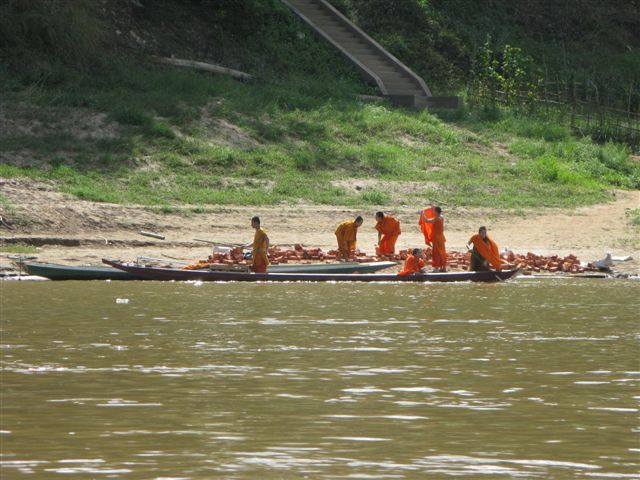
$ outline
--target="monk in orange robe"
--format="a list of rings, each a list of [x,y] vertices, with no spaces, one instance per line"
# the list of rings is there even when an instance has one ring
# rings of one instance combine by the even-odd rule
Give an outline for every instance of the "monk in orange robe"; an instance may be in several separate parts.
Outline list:
[[[337,259],[343,259],[347,260],[352,257],[355,251],[356,247],[357,230],[363,223],[363,219],[361,216],[357,216],[354,220],[347,220],[340,223],[335,232],[338,245],[338,252]]]
[[[393,255],[395,252],[395,245],[398,237],[401,233],[399,221],[390,215],[385,215],[382,211],[376,212],[376,218],[377,222],[375,227],[378,232],[378,245],[376,251],[377,255]]]
[[[418,248],[413,248],[412,254],[408,255],[405,261],[404,265],[403,270],[398,273],[398,275],[403,276],[407,275],[420,273],[424,273],[425,262],[422,257],[422,251]]]
[[[444,235],[444,219],[441,214],[443,210],[438,206],[425,209],[420,215],[419,224],[425,238],[425,244],[432,246],[432,265],[435,271],[446,272],[447,256],[445,247],[446,239]]]
[[[251,226],[256,230],[255,233],[252,245],[252,263],[251,270],[256,273],[266,273],[269,262],[268,257],[269,239],[266,232],[261,228],[260,221],[260,217],[254,216],[251,221]]]
[[[471,253],[470,270],[475,271],[485,271],[489,270],[489,264],[497,270],[501,270],[502,266],[502,260],[500,257],[497,244],[487,235],[486,227],[482,226],[479,229],[478,233],[472,236],[467,243],[467,248],[473,243],[473,248]]]

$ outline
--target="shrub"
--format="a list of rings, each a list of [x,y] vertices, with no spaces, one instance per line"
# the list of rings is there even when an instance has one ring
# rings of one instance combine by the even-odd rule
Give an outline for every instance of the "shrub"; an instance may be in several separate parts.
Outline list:
[[[374,205],[384,205],[389,204],[391,199],[388,194],[380,190],[374,189],[375,190],[370,190],[362,192],[361,195],[363,202]]]

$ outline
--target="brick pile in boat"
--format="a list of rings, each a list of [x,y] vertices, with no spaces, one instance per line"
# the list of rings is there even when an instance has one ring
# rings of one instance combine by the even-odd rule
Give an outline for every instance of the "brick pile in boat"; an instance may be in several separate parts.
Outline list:
[[[505,263],[505,268],[519,268],[526,272],[549,272],[582,273],[586,271],[597,271],[598,269],[590,264],[584,267],[575,255],[560,256],[556,255],[547,256],[539,255],[529,252],[523,255],[509,251],[501,255]],[[284,249],[277,246],[269,247],[268,254],[270,264],[336,262],[337,250],[330,250],[325,252],[320,248],[306,248],[297,243],[293,249]],[[187,267],[188,269],[208,268],[211,264],[234,265],[249,265],[252,260],[245,258],[242,247],[236,247],[227,252],[215,252],[207,258]],[[448,266],[451,270],[468,270],[470,261],[470,252],[463,252],[451,251],[447,252]],[[396,254],[379,257],[371,256],[363,252],[358,252],[355,257],[356,262],[390,261],[403,262],[412,249],[401,250]],[[428,267],[431,257],[431,247],[422,250]]]

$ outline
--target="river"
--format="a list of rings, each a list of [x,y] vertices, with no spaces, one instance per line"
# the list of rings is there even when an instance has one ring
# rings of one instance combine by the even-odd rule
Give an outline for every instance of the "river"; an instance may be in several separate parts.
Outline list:
[[[523,278],[496,284],[222,284],[134,282],[0,282],[2,367],[0,476],[4,479],[99,478],[132,479],[439,479],[453,477],[467,479],[587,479],[640,478],[640,431],[638,419],[640,392],[640,281],[622,280]]]

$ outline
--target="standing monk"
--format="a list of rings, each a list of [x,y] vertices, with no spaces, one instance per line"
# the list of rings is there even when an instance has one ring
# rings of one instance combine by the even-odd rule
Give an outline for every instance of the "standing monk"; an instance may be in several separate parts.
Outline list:
[[[253,243],[248,245],[252,246],[252,262],[251,270],[256,273],[266,273],[269,262],[268,257],[269,239],[265,231],[261,227],[260,219],[258,216],[254,216],[251,220],[251,226],[256,230],[255,233]]]
[[[337,240],[339,253],[336,258],[348,260],[354,252],[356,248],[356,243],[357,229],[363,224],[363,219],[361,216],[357,216],[354,220],[343,221],[336,229],[335,233]]]
[[[446,272],[447,256],[445,247],[446,239],[444,235],[444,219],[441,214],[443,210],[438,206],[425,209],[420,214],[419,224],[425,237],[425,244],[432,246],[432,265],[437,272]]]
[[[425,263],[422,257],[422,251],[418,248],[413,248],[412,254],[408,255],[405,261],[404,265],[403,270],[398,273],[398,275],[403,276],[407,275],[420,273],[424,273],[424,269]]]
[[[473,243],[473,248],[471,253],[470,270],[473,271],[485,271],[489,270],[489,263],[497,270],[501,270],[502,266],[502,261],[500,257],[497,244],[488,236],[486,227],[482,226],[479,229],[478,233],[472,236],[467,243],[467,248]]]
[[[401,234],[400,225],[400,221],[389,215],[385,215],[381,210],[375,214],[377,222],[375,227],[378,232],[378,244],[376,250],[377,256],[388,255],[393,255],[395,252],[395,244],[399,235]]]

